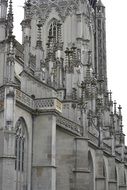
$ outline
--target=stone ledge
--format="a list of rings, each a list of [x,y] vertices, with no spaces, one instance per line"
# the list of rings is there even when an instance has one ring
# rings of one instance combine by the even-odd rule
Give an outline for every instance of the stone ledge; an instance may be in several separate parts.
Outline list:
[[[108,183],[117,183],[117,181],[113,180],[109,180]]]
[[[78,169],[73,170],[74,173],[90,173],[90,170],[89,170],[85,168],[84,169],[82,168]]]

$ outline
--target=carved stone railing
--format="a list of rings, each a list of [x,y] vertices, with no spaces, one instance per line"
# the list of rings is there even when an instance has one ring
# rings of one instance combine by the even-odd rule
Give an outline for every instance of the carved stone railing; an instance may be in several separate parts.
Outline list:
[[[61,113],[62,113],[62,103],[56,98],[49,98],[37,99],[33,99],[29,96],[27,95],[23,92],[17,89],[16,90],[16,101],[17,101],[26,106],[34,111],[35,110],[41,111],[45,110],[43,111],[48,110],[46,111],[51,110],[55,110]]]
[[[98,138],[90,132],[88,132],[88,136],[89,140],[97,146],[98,146]]]
[[[23,104],[31,109],[34,109],[34,100],[32,98],[21,91],[16,89],[16,101],[17,101]]]
[[[111,146],[107,145],[109,144],[103,143],[103,149],[109,153],[111,154],[112,153],[112,149]]]
[[[56,98],[44,98],[42,99],[35,99],[34,102],[34,108],[40,110],[56,110],[62,113],[62,103]]]
[[[121,153],[120,153],[117,151],[115,151],[116,158],[119,160],[121,160]]]
[[[16,98],[16,102],[21,103],[22,105],[27,107],[34,111],[41,111],[39,112],[48,111],[55,111],[53,110],[60,112],[58,113],[62,113],[62,103],[56,98],[52,98],[34,99],[32,98],[23,92],[17,89],[16,88],[15,94]],[[59,115],[58,115],[56,120],[57,126],[58,126],[75,134],[79,136],[83,135],[82,134],[82,127],[78,124],[66,118]],[[92,131],[88,131],[88,134],[89,142],[91,142],[97,146],[98,146],[98,138],[94,133],[93,135]],[[4,105],[4,100],[5,90],[4,88],[0,88],[0,104],[2,101],[2,105]],[[111,145],[110,147],[107,143],[103,143],[103,149],[109,153],[110,155],[112,151],[111,149]],[[116,158],[120,160],[121,160],[121,154],[117,151],[115,151]],[[126,159],[127,161],[127,158]]]
[[[61,116],[58,116],[57,119],[57,125],[63,128],[76,134],[81,135],[82,133],[82,131],[81,126],[65,118]]]

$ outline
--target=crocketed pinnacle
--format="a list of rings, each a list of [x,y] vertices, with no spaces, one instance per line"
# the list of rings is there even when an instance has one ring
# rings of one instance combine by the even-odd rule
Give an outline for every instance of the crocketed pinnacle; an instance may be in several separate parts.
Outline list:
[[[96,4],[96,6],[101,7],[105,7],[102,2],[101,0],[98,0]]]
[[[31,0],[27,0],[25,3],[25,14],[27,19],[31,18],[30,17],[31,9]]]
[[[25,5],[28,7],[32,6],[31,5],[31,0],[27,0],[27,2],[25,2]]]
[[[38,29],[37,34],[37,46],[41,47],[42,45],[41,35],[41,31],[42,25],[40,19],[37,25]]]
[[[9,35],[12,35],[13,31],[13,20],[14,22],[13,17],[13,13],[12,0],[10,0],[9,3],[8,18],[7,16],[8,20],[8,27]]]

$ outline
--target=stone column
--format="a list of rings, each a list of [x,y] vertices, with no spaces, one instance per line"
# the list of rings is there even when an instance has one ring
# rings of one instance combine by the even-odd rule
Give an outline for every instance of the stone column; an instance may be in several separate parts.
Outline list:
[[[106,172],[106,168],[104,162],[103,156],[103,152],[100,148],[100,150],[97,150],[96,153],[96,189],[99,190],[106,190],[106,177],[107,173]]]
[[[75,168],[74,172],[75,174],[75,182],[74,186],[75,188],[73,189],[78,190],[89,190],[89,175],[90,171],[88,169],[88,139],[83,137],[79,137],[75,138],[75,147],[76,145],[75,150],[76,157]]]
[[[108,163],[109,165],[108,167],[109,171],[109,175],[108,173],[109,177],[108,188],[110,190],[117,190],[117,176],[118,178],[117,173],[115,166],[116,166],[115,160],[115,156],[112,156],[112,157],[108,159]]]
[[[30,54],[30,37],[31,33],[30,35],[31,29],[31,20],[30,19],[26,19],[24,20],[23,20],[21,24],[22,26],[23,35],[23,39],[24,53],[24,67],[27,71],[29,68]]]
[[[71,73],[66,73],[66,92],[67,98],[69,98],[70,100],[72,92],[72,88],[73,74]]]
[[[1,123],[2,125],[0,129],[0,142],[1,146],[0,151],[0,189],[3,190],[16,190],[15,187],[15,132],[13,124],[14,116],[14,103],[15,105],[14,98],[14,88],[9,86],[5,88],[5,97],[4,104],[5,110],[4,112],[0,114],[1,119]],[[3,120],[2,118],[3,116]]]
[[[56,190],[56,116],[55,116],[51,114],[47,115],[43,115],[37,116],[35,117],[33,133],[33,156],[32,175],[32,186],[33,190],[38,190],[42,189],[47,190]]]
[[[118,171],[119,185],[118,183],[119,188],[118,186],[119,190],[126,190],[127,188],[126,180],[125,177],[126,179],[125,172],[125,164],[126,163],[122,162],[120,163],[119,164]]]

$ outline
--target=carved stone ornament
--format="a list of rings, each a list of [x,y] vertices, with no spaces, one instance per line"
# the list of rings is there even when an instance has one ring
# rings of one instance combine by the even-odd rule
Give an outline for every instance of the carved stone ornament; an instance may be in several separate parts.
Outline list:
[[[58,14],[62,21],[63,20],[65,19],[67,15],[71,15],[75,13],[78,8],[78,4],[79,0],[72,0],[74,1],[70,0],[32,0],[32,2],[31,15],[35,15],[35,13],[37,17],[41,17],[43,20],[43,21],[47,19],[48,19],[49,15],[52,10],[53,7],[58,13]]]

